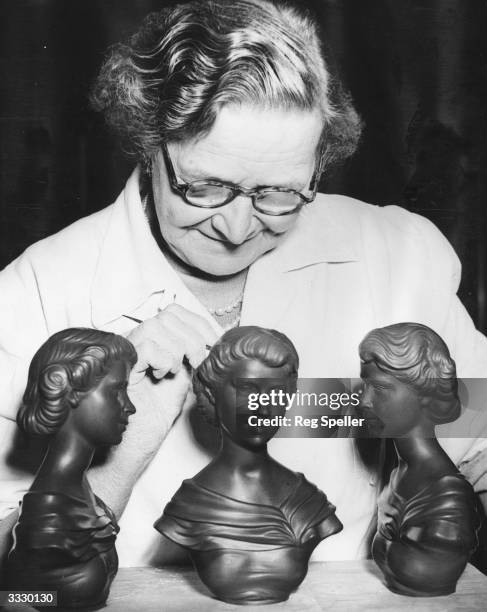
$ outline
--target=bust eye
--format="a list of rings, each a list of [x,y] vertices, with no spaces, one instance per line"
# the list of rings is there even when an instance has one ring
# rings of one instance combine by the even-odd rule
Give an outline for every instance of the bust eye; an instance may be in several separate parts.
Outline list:
[[[374,390],[378,393],[382,393],[386,392],[388,388],[378,383],[375,383],[371,385]]]
[[[237,381],[233,383],[233,385],[237,390],[238,391],[244,393],[250,393],[256,391],[256,386],[251,383],[240,383]]]
[[[110,395],[114,398],[115,398],[119,401],[123,401],[125,397],[127,388],[126,385],[117,385],[113,387],[112,387],[110,391]]]

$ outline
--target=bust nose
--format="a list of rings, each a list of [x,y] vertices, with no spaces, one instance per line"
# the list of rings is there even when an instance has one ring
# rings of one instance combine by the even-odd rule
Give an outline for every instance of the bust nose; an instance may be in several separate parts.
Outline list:
[[[230,203],[217,210],[211,219],[211,224],[214,230],[228,242],[235,245],[240,245],[251,236],[254,216],[254,210],[250,197],[240,196]]]
[[[134,405],[127,395],[123,410],[128,416],[133,415],[136,411],[136,409]]]
[[[365,409],[371,409],[372,407],[372,395],[370,390],[367,385],[364,385],[360,397],[360,406]]]
[[[258,417],[266,418],[270,417],[272,413],[272,407],[267,404],[258,403],[260,404],[256,413]]]

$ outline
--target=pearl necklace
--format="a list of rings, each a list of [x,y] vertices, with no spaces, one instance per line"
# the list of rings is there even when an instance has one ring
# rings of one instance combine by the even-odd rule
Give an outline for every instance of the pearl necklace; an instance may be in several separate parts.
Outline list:
[[[208,308],[209,314],[219,317],[223,316],[227,314],[231,314],[234,310],[240,307],[243,301],[243,292],[241,292],[238,297],[235,301],[226,306],[221,307],[217,308]]]

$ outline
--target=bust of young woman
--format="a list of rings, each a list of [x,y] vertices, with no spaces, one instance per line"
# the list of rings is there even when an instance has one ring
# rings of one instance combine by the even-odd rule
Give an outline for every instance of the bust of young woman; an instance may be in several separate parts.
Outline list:
[[[17,420],[20,427],[26,434],[49,437],[48,450],[31,487],[21,503],[19,518],[13,532],[14,543],[7,560],[7,587],[14,590],[55,590],[58,595],[58,605],[64,608],[96,608],[104,605],[118,567],[115,539],[119,529],[114,514],[91,490],[86,474],[97,448],[120,444],[129,417],[135,410],[127,395],[128,376],[137,356],[132,344],[121,336],[91,329],[73,328],[56,333],[37,351],[30,365],[27,385]]]
[[[393,591],[409,596],[431,596],[446,595],[455,591],[456,584],[477,544],[476,532],[479,526],[473,489],[446,454],[435,437],[435,425],[455,421],[460,414],[455,363],[442,339],[431,328],[415,323],[400,323],[371,331],[359,345],[363,386],[360,409],[361,415],[367,418],[371,433],[376,436],[393,438],[399,462],[379,499],[378,510],[378,528],[372,546],[373,558],[383,573],[386,585]]]
[[[311,553],[321,540],[341,530],[342,526],[325,494],[303,476],[288,469],[270,457],[267,450],[267,442],[277,433],[278,426],[249,425],[248,418],[252,413],[263,418],[284,414],[285,406],[259,406],[256,412],[249,412],[247,401],[248,393],[268,393],[272,390],[295,391],[298,368],[298,357],[294,346],[286,336],[273,330],[249,326],[233,329],[224,334],[194,374],[195,392],[206,399],[206,408],[221,432],[221,448],[212,462],[192,479],[185,480],[154,526],[164,536],[188,549],[200,578],[217,598],[232,603],[242,604],[279,602],[287,599],[305,577]]]

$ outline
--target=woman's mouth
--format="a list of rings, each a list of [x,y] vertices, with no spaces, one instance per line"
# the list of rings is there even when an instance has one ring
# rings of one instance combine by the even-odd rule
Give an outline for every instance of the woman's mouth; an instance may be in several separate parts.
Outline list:
[[[243,240],[239,242],[233,242],[224,238],[220,238],[213,236],[200,232],[202,236],[212,241],[213,242],[218,243],[222,245],[228,249],[234,250],[238,248],[252,240],[257,236],[257,233],[250,235]]]

